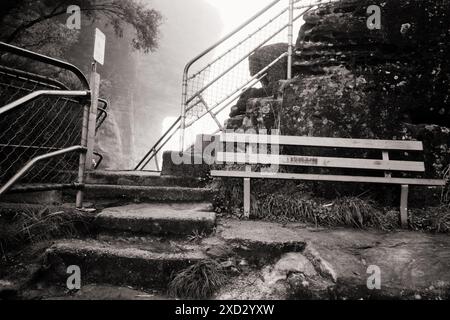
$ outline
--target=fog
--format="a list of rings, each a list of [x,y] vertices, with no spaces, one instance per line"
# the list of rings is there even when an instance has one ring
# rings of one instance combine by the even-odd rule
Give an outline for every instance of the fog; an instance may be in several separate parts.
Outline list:
[[[163,134],[180,114],[181,90],[181,81],[184,65],[191,59],[223,36],[231,31],[244,22],[256,12],[273,0],[191,0],[187,1],[173,0],[149,0],[151,6],[161,11],[165,19],[161,29],[162,35],[160,42],[160,49],[149,57],[142,59],[152,64],[142,71],[141,82],[150,82],[152,88],[141,97],[148,102],[149,108],[159,113],[154,125],[160,125],[158,133]],[[144,125],[138,129],[138,143],[153,140],[153,135],[156,131]],[[178,136],[166,146],[165,150],[178,148]],[[136,150],[139,154],[146,151],[144,147],[144,150]]]
[[[109,169],[132,169],[140,159],[153,145],[161,135],[164,119],[180,115],[182,75],[185,64],[193,57],[219,38],[222,34],[224,29],[219,11],[205,0],[147,0],[148,6],[161,12],[163,19],[160,30],[159,45],[158,50],[146,54],[129,49],[129,39],[132,34],[124,34],[119,47],[111,45],[116,41],[111,35],[108,47],[108,40],[104,67],[99,70],[102,77],[111,78],[109,74],[111,70],[119,71],[121,78],[113,83],[109,96],[110,104],[109,118],[99,134],[98,141],[98,149],[105,157],[103,167]],[[103,28],[108,35],[108,28],[104,25]]]
[[[127,75],[112,88],[114,93],[111,99],[110,118],[99,139],[99,150],[106,155],[104,164],[107,169],[131,169],[154,144],[180,114],[181,104],[182,74],[186,63],[268,4],[270,0],[146,0],[149,6],[161,12],[163,20],[160,30],[159,47],[156,51],[146,54],[132,51],[128,54],[119,53],[123,48],[107,47],[105,69],[119,69]],[[178,135],[166,146],[165,150],[178,148]],[[130,45],[124,39],[123,46]]]

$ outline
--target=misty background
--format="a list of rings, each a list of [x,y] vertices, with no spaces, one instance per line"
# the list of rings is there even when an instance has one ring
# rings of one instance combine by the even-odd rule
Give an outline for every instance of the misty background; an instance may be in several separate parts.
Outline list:
[[[110,102],[110,109],[107,121],[100,131],[98,137],[98,151],[105,156],[102,167],[108,169],[132,169],[142,157],[179,115],[181,106],[181,85],[183,70],[186,63],[270,2],[270,0],[246,0],[245,2],[236,0],[148,0],[148,5],[161,13],[163,17],[160,33],[159,46],[156,51],[146,54],[133,50],[126,35],[121,39],[117,39],[110,30],[100,23],[96,23],[107,35],[105,65],[98,70],[106,80],[102,82],[102,93]],[[94,24],[89,29],[82,32],[90,34],[85,38],[92,42]],[[177,148],[177,136],[164,149]]]

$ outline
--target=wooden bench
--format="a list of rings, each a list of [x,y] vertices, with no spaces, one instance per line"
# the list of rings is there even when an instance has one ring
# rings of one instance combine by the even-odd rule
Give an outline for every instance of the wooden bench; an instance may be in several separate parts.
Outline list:
[[[250,179],[276,179],[299,180],[361,183],[394,184],[401,186],[401,200],[400,204],[401,222],[403,227],[407,227],[408,211],[408,193],[410,185],[433,186],[445,186],[446,180],[393,177],[392,172],[410,172],[421,173],[425,172],[424,162],[390,160],[390,152],[399,151],[407,153],[423,151],[423,144],[419,141],[403,141],[329,138],[263,135],[239,133],[224,133],[218,136],[220,147],[216,155],[216,164],[245,164],[245,171],[211,170],[212,177],[244,178],[244,213],[248,218],[250,214]],[[339,158],[291,155],[286,155],[259,153],[258,146],[265,146],[266,151],[268,145],[289,146],[342,149],[353,149],[379,151],[380,159],[344,158]],[[287,173],[276,172],[270,175],[264,172],[252,172],[251,165],[266,165],[294,166],[369,170],[375,174],[369,176],[358,175],[309,174]],[[224,143],[227,147],[223,148]]]

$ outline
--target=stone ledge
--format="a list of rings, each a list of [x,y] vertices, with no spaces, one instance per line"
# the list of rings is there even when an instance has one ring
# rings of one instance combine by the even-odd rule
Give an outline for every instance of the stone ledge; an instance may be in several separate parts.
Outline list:
[[[127,232],[140,234],[157,235],[168,235],[180,237],[194,234],[195,232],[208,234],[212,232],[215,226],[216,216],[214,212],[208,212],[209,206],[206,204],[187,204],[157,204],[131,205],[107,209],[98,215],[96,219],[96,224],[102,231],[113,232]]]

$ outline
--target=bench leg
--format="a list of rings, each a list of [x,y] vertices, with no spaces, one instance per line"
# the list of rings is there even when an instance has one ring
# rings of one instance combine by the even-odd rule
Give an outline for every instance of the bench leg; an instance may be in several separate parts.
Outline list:
[[[249,218],[250,216],[250,207],[251,209],[250,202],[251,197],[250,195],[251,191],[250,182],[250,178],[244,178],[244,214],[246,218]]]
[[[401,223],[402,228],[407,228],[408,226],[408,200],[409,186],[407,185],[402,185],[401,188],[401,201],[400,205]]]

